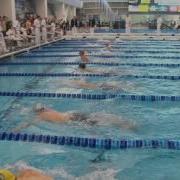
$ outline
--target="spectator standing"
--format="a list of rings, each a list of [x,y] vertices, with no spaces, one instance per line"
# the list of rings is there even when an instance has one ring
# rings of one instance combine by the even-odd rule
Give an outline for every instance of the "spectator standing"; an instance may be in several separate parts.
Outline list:
[[[41,40],[40,35],[41,37],[40,32],[40,26],[41,28],[40,22],[40,18],[38,15],[34,21],[35,37],[35,41],[36,45],[39,45],[40,43],[40,38]]]
[[[132,31],[130,30],[131,28],[131,20],[129,15],[127,13],[126,20],[126,33],[128,34]]]
[[[43,42],[47,42],[47,29],[46,18],[43,18],[41,22],[42,34],[42,38]]]
[[[162,17],[159,15],[157,19],[157,34],[160,35],[161,31],[162,21]]]
[[[55,38],[55,36],[56,26],[54,18],[51,23],[51,28],[52,40],[56,39]]]
[[[21,27],[20,23],[20,19],[18,16],[15,21],[13,23],[13,28],[15,28],[15,30],[17,37],[20,37],[20,31]]]

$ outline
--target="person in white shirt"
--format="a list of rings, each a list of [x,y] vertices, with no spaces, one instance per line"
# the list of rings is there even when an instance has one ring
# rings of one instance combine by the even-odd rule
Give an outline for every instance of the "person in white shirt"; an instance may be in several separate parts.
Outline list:
[[[35,41],[36,45],[39,45],[41,40],[40,28],[41,26],[40,22],[40,18],[38,15],[34,21],[35,37]]]
[[[17,18],[13,23],[13,28],[15,28],[16,33],[17,37],[20,37],[20,27],[21,29],[20,20],[18,16]]]
[[[180,26],[180,15],[178,19],[176,19],[175,23],[176,21],[175,28],[176,29],[178,29]]]
[[[24,43],[24,45],[27,45],[28,40],[28,36],[26,26],[26,24],[24,23],[21,24],[21,30],[20,28],[21,34],[21,38],[23,39]]]
[[[27,31],[26,26],[27,25],[23,24],[21,26],[21,30],[20,28],[22,36],[23,38],[27,38]]]
[[[51,22],[51,28],[52,40],[56,39],[55,38],[55,36],[56,26],[54,20]]]
[[[14,50],[15,48],[15,46],[17,46],[20,39],[21,41],[21,38],[16,36],[16,32],[15,28],[11,27],[11,29],[10,27],[6,33],[7,38],[6,36],[7,42],[9,42],[9,46],[11,50]]]
[[[0,32],[4,31],[3,30],[2,26],[3,22],[2,24],[3,20],[1,16],[0,17]]]
[[[2,31],[1,33],[2,29],[0,32],[0,52],[4,53],[7,52],[8,52],[6,46],[6,44],[4,38]]]
[[[126,18],[126,33],[129,34],[130,33],[131,21],[129,15],[127,15]]]
[[[14,28],[12,26],[6,33],[8,39],[11,40],[15,40],[16,38],[16,33]]]
[[[43,42],[47,42],[47,27],[46,18],[43,18],[41,22],[42,34],[42,38]]]
[[[157,33],[159,36],[161,32],[162,20],[162,19],[160,15],[157,20]]]

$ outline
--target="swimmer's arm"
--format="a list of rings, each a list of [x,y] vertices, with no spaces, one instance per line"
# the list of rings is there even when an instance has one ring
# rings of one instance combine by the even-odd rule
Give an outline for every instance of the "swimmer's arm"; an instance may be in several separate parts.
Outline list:
[[[81,71],[84,72],[94,73],[101,74],[107,74],[114,75],[115,76],[119,74],[113,70],[114,71],[107,71],[99,70],[87,68],[84,70]]]
[[[35,179],[42,180],[53,180],[53,178],[45,174],[44,173],[37,170],[25,169],[26,170],[21,170],[18,174],[17,179],[20,180],[26,180],[24,179],[29,180]]]
[[[103,73],[100,71],[96,71],[98,70],[86,68],[87,69],[81,71],[85,72],[94,73]]]
[[[37,124],[37,120],[35,120],[30,123],[24,123],[17,127],[12,130],[12,132],[18,132],[29,127],[33,125],[36,125]]]
[[[107,84],[103,83],[103,84],[98,85],[98,88],[105,90],[113,90],[114,88],[114,90],[118,89],[118,87],[114,85]]]
[[[119,122],[119,127],[127,130],[136,131],[138,130],[138,127],[136,123],[123,121],[124,122]]]
[[[79,84],[80,87],[85,88],[91,89],[95,89],[99,86],[95,85],[97,84],[89,83],[86,82],[84,83]]]

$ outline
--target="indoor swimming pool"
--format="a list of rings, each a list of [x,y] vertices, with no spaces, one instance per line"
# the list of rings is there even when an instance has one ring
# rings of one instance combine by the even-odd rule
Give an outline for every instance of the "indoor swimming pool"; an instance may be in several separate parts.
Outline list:
[[[32,50],[26,53],[19,54],[13,58],[7,58],[1,61],[0,66],[0,133],[0,147],[0,167],[9,168],[16,172],[19,167],[31,167],[42,170],[57,180],[124,180],[133,180],[146,179],[150,180],[179,179],[180,175],[179,169],[180,165],[179,157],[180,141],[179,123],[180,111],[180,75],[179,71],[180,65],[180,41],[137,40],[111,41],[112,49],[107,51],[106,46],[108,41],[88,40],[64,40]],[[49,121],[40,121],[34,109],[39,104],[59,112],[81,113],[86,116],[87,121],[72,121],[57,123],[53,123]],[[25,138],[24,142],[11,140],[14,139],[7,134],[11,132],[25,134],[43,135],[69,137],[70,138],[58,146],[47,143],[33,143]],[[79,50],[88,50],[90,63],[86,66],[94,72],[79,71],[78,65],[80,61]],[[94,141],[82,144],[81,138],[89,138]],[[146,142],[140,140],[145,140],[152,143],[143,148]],[[84,87],[81,83],[88,83],[91,85]],[[101,143],[100,139],[106,139],[105,144]],[[134,140],[135,144],[128,144]],[[119,145],[114,143],[116,141],[121,143]]]

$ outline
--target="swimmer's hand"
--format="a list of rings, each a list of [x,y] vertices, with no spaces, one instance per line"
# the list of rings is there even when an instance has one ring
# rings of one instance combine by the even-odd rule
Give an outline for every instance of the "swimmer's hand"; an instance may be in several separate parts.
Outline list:
[[[37,121],[33,121],[30,123],[24,123],[17,127],[13,129],[12,128],[12,132],[16,133],[21,131],[22,130],[27,128],[33,125],[36,125]]]
[[[110,84],[108,84],[104,83],[100,85],[99,88],[103,90],[119,90],[120,88],[118,86]]]
[[[105,150],[101,150],[103,151],[99,154],[98,155],[95,159],[94,159],[90,161],[94,163],[98,163],[104,161],[105,161]]]
[[[124,129],[136,132],[138,129],[138,127],[136,123],[123,121],[124,122],[119,123],[119,127],[123,129]]]

